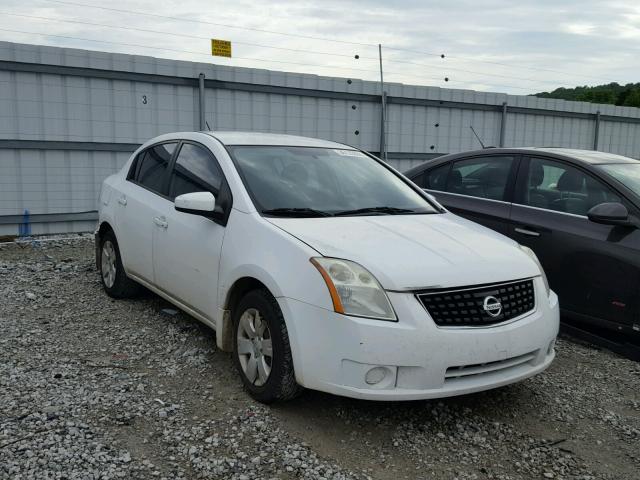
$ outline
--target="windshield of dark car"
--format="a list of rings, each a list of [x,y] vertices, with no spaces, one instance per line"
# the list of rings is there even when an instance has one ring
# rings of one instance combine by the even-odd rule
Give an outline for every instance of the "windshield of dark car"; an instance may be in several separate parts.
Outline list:
[[[372,214],[425,213],[436,213],[434,207],[422,196],[386,167],[359,151],[323,148],[276,146],[237,146],[230,149],[235,163],[258,210],[264,212],[280,209],[306,209],[307,216],[315,216],[314,213],[335,214],[364,209],[378,209]]]
[[[640,162],[636,164],[629,163],[621,164],[611,164],[601,165],[600,168],[626,186],[629,190],[633,191],[636,195],[640,196]]]

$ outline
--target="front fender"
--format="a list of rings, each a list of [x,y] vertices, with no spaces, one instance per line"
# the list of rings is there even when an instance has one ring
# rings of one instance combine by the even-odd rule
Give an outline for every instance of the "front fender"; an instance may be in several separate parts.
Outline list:
[[[218,323],[216,328],[219,347],[224,350],[231,348],[230,341],[230,314],[226,309],[231,287],[241,278],[251,278],[261,282],[280,303],[285,297],[333,311],[333,304],[327,287],[321,275],[308,259],[318,256],[318,252],[280,228],[268,222],[256,213],[246,213],[233,210],[229,218],[221,255],[218,291]],[[297,337],[297,319],[283,310],[295,366],[299,357]]]

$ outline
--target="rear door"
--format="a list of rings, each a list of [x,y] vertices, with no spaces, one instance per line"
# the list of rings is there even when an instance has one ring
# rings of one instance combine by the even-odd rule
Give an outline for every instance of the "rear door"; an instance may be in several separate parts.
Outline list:
[[[639,273],[630,260],[636,255],[634,245],[640,244],[640,230],[596,224],[587,218],[588,210],[599,203],[608,202],[623,202],[632,211],[633,207],[625,202],[615,190],[583,168],[558,159],[539,157],[529,157],[524,159],[518,178],[509,234],[516,241],[533,249],[539,258],[547,274],[552,289],[559,295],[561,308],[587,317],[603,319],[620,324],[632,325],[639,306],[638,295],[640,288]]]
[[[122,191],[118,193],[115,216],[118,227],[118,244],[126,271],[153,284],[152,239],[154,221],[161,203],[167,201],[164,197],[169,165],[178,142],[167,142],[150,147],[139,153],[133,163],[126,181],[122,183]]]
[[[453,212],[501,233],[507,233],[511,206],[511,201],[519,160],[518,155],[491,155],[487,154],[468,158],[457,159],[443,165],[437,166],[424,172],[421,181],[423,188],[433,195],[446,207]]]

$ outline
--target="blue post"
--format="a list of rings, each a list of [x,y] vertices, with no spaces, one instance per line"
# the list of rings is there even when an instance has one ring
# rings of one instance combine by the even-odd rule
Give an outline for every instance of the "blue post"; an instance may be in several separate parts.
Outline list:
[[[30,217],[29,210],[25,208],[23,215],[23,221],[19,226],[19,236],[22,237],[30,237],[31,235],[31,230]]]

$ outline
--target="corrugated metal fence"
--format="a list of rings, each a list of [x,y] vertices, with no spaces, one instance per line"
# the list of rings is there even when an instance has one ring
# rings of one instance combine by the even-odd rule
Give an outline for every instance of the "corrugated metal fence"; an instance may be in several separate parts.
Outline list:
[[[32,234],[91,230],[95,223],[99,186],[103,179],[121,167],[135,147],[149,138],[165,132],[204,129],[205,120],[215,130],[250,130],[305,135],[347,143],[374,153],[381,150],[381,91],[377,82],[159,59],[148,57],[0,42],[0,235],[16,235],[28,209]],[[386,83],[387,116],[385,138],[389,162],[401,170],[442,154],[479,147],[469,127],[473,125],[486,144],[509,146],[557,146],[608,151],[637,158],[640,154],[640,109],[501,94]]]

